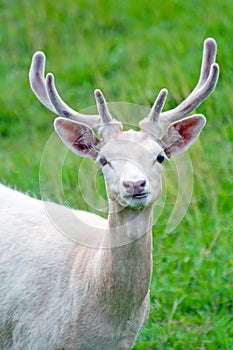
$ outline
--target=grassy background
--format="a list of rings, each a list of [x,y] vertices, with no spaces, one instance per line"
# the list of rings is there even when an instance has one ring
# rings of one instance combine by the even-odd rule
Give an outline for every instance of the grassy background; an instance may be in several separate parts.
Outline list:
[[[165,109],[172,108],[184,98],[196,83],[200,62],[202,44],[205,38],[211,36],[218,42],[218,61],[221,71],[220,79],[215,92],[197,111],[207,116],[208,123],[198,142],[192,148],[190,153],[194,170],[194,186],[191,204],[184,220],[171,234],[164,234],[168,217],[173,204],[172,198],[168,196],[164,210],[154,230],[154,270],[151,289],[151,310],[150,317],[139,337],[133,350],[164,349],[233,349],[233,229],[232,210],[233,196],[232,153],[233,131],[231,123],[233,78],[233,4],[231,0],[183,1],[81,1],[63,0],[59,1],[0,0],[0,181],[40,197],[39,181],[40,161],[46,144],[53,131],[53,115],[40,105],[30,90],[28,80],[28,71],[32,54],[37,50],[44,50],[47,56],[47,71],[54,71],[58,88],[65,101],[79,111],[94,104],[93,93],[94,88],[101,88],[109,101],[125,101],[150,107],[160,88],[165,87],[169,90],[169,97]],[[43,186],[52,193],[57,189],[56,175],[60,172],[56,162],[63,149],[55,140],[53,145],[46,148],[42,172]],[[81,201],[81,194],[77,188],[77,169],[81,162],[70,154],[65,160],[62,178],[68,200],[78,203],[79,207],[85,208],[85,200]],[[100,195],[103,186],[101,181],[96,185]],[[82,192],[89,191],[87,183]]]

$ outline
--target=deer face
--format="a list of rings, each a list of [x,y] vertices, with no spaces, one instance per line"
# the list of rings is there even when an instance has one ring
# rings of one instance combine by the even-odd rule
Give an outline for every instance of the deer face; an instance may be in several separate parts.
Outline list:
[[[161,177],[162,163],[168,158],[161,146],[148,135],[142,132],[130,131],[120,133],[118,137],[108,141],[99,152],[96,162],[101,168],[104,175],[109,199],[116,202],[122,206],[137,208],[152,205],[161,192]]]
[[[161,174],[162,168],[162,164],[173,154],[182,152],[188,148],[195,140],[198,136],[205,123],[205,118],[201,115],[196,115],[181,120],[178,122],[171,124],[167,131],[159,141],[156,137],[143,130],[139,131],[122,131],[119,123],[108,123],[101,132],[105,136],[101,141],[87,125],[71,120],[63,118],[57,118],[55,121],[55,129],[60,137],[67,147],[80,156],[92,158],[101,168],[105,178],[106,186],[109,199],[124,207],[138,208],[152,205],[155,201],[161,192],[162,186]]]

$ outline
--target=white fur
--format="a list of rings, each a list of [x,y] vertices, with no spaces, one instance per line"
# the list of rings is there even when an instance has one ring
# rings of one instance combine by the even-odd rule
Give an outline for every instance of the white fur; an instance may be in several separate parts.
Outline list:
[[[101,157],[105,156],[108,162],[101,167],[104,174],[109,200],[109,218],[105,220],[91,213],[73,210],[60,205],[35,199],[0,185],[0,349],[41,350],[71,349],[82,350],[125,350],[131,348],[149,312],[149,289],[152,266],[152,254],[151,231],[153,205],[161,190],[161,164],[156,160],[158,155],[164,152],[161,146],[150,136],[143,132],[119,132],[108,139],[101,147],[97,155],[91,150],[90,157],[96,156],[96,162],[101,164]],[[66,130],[62,135],[69,140],[83,132],[85,136],[80,142],[97,143],[96,137],[85,125],[65,120],[60,123]],[[144,198],[136,198],[129,194],[124,186],[124,181],[137,181],[141,179],[146,181],[145,191],[148,195]],[[76,141],[77,153],[86,155],[87,149],[79,147]],[[169,137],[170,153],[172,153],[173,143]],[[177,149],[177,134],[173,138]],[[181,141],[180,148],[186,147]],[[198,137],[195,132],[193,138]]]

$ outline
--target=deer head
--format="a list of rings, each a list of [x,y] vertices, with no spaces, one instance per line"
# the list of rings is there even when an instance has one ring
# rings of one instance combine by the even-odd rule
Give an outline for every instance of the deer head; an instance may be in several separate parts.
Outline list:
[[[204,100],[209,96],[214,89],[218,79],[219,69],[215,62],[216,50],[216,42],[210,38],[205,40],[200,77],[197,85],[188,97],[175,108],[165,112],[162,111],[167,95],[167,89],[161,90],[148,116],[139,123],[140,131],[123,131],[123,125],[114,119],[110,113],[104,97],[100,90],[95,90],[95,97],[99,115],[84,115],[73,110],[60,98],[55,87],[53,74],[49,73],[44,79],[45,57],[42,52],[36,52],[33,57],[29,75],[32,90],[41,102],[50,110],[60,116],[55,119],[54,126],[56,131],[66,146],[79,156],[92,158],[102,169],[105,179],[109,200],[121,207],[137,208],[151,206],[161,192],[161,176],[162,164],[173,155],[187,150],[198,137],[206,122],[205,116],[198,114],[186,117],[192,111]],[[94,128],[98,132],[98,136],[93,132]]]

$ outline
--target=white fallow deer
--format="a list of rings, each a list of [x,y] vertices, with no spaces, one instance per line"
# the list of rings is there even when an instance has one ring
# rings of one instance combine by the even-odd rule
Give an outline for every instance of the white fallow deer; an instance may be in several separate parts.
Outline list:
[[[102,170],[105,179],[109,204],[109,215],[107,221],[91,213],[69,209],[63,206],[34,199],[0,185],[0,349],[43,350],[73,349],[78,350],[123,350],[130,349],[134,343],[138,333],[147,318],[149,310],[149,290],[152,267],[152,210],[155,202],[161,192],[161,179],[162,165],[170,156],[185,151],[196,140],[205,124],[205,117],[200,114],[185,117],[201,103],[214,89],[218,78],[218,66],[215,62],[216,48],[215,41],[210,38],[205,41],[199,82],[193,91],[182,103],[172,110],[162,112],[167,94],[166,88],[161,90],[148,116],[139,123],[140,131],[122,131],[122,124],[114,119],[111,115],[102,93],[96,89],[95,96],[99,115],[85,115],[74,111],[63,102],[56,91],[53,75],[49,74],[44,78],[45,55],[40,51],[34,54],[30,71],[30,81],[32,89],[40,101],[50,110],[60,116],[55,121],[55,130],[67,147],[80,156],[92,158]],[[80,244],[66,234],[67,229],[73,238],[77,232],[78,237],[87,235],[88,245]],[[54,214],[52,221],[48,214],[48,208]],[[162,130],[167,124],[167,130],[162,136]]]

